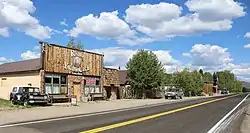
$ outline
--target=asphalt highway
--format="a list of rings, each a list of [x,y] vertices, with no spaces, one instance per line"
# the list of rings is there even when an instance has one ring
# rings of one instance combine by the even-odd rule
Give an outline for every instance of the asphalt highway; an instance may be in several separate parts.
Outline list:
[[[246,97],[247,94],[242,94],[240,95],[228,96],[224,96],[187,101],[156,106],[130,110],[97,115],[87,116],[61,120],[38,122],[40,123],[25,124],[16,126],[12,126],[4,127],[0,128],[0,133],[80,133],[78,132],[87,133],[99,132],[110,133],[177,133],[206,133],[231,110]],[[246,105],[240,105],[241,108]]]

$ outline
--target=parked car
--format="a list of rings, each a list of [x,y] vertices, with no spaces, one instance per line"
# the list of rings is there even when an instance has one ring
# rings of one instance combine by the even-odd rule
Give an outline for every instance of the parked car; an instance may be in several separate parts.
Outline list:
[[[17,87],[13,87],[12,92],[10,94],[10,100],[12,104],[21,104],[25,106],[29,105],[30,104],[46,104],[50,103],[50,99],[48,95],[46,94],[42,94],[39,89],[38,87],[26,86],[15,86]]]
[[[165,94],[165,99],[166,99],[170,98],[175,99],[179,98],[182,99],[184,95],[183,90],[178,88],[170,88]]]
[[[221,89],[221,94],[228,94],[228,90],[224,89],[222,91]]]

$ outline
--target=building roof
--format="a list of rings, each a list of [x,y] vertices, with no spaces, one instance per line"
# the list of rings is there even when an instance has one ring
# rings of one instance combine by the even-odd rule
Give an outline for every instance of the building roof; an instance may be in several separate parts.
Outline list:
[[[40,60],[40,58],[35,58],[37,59],[33,59],[21,61],[15,62],[5,63],[0,65],[0,74],[11,73],[17,72],[32,71],[41,69],[42,67]]]
[[[69,47],[56,44],[49,43],[47,42],[43,42],[41,41],[38,43],[43,44],[50,45],[58,47],[70,49],[83,52],[94,54],[104,56],[103,54],[95,52],[78,49],[72,48]]]
[[[119,80],[120,84],[126,84],[127,80],[127,70],[119,70],[118,73]]]

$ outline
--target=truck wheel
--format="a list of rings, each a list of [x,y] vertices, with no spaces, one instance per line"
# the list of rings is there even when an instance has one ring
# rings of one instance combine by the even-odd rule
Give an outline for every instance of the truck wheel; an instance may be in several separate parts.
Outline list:
[[[16,104],[14,100],[15,99],[11,99],[11,101],[10,101],[12,105],[15,105]]]
[[[182,99],[182,96],[178,97],[181,99]]]
[[[167,95],[166,97],[165,95],[165,99],[168,99]]]
[[[27,99],[24,99],[23,106],[25,106],[25,107],[29,105],[27,104],[29,104]]]

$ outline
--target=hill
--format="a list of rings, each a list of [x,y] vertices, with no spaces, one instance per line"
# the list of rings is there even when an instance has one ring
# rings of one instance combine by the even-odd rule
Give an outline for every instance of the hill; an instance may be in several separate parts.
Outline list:
[[[248,82],[242,81],[243,86],[250,89],[250,83]]]

